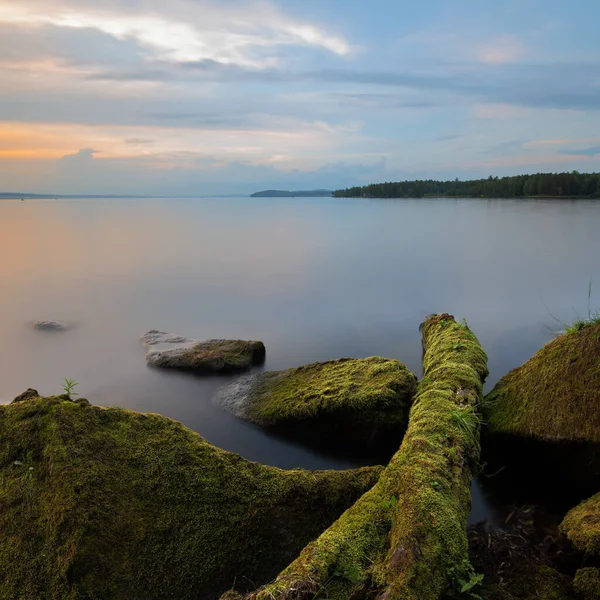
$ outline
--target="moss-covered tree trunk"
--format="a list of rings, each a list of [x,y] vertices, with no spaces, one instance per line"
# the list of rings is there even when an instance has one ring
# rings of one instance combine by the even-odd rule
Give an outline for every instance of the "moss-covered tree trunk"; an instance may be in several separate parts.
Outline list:
[[[438,600],[445,591],[460,589],[460,580],[468,579],[470,572],[465,527],[471,504],[470,489],[472,474],[479,457],[479,420],[478,405],[482,396],[482,383],[487,375],[486,356],[477,339],[466,325],[459,324],[449,315],[434,315],[422,324],[424,351],[424,374],[411,410],[408,429],[401,446],[374,487],[366,493],[315,541],[306,546],[298,558],[285,569],[274,582],[244,597],[248,600],[312,600],[319,597],[340,600],[375,598],[379,600]],[[240,597],[231,591],[222,600]]]

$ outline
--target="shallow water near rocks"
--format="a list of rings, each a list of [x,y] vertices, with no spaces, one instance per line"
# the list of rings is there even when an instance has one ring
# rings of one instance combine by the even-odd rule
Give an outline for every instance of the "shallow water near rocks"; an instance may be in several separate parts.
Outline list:
[[[600,309],[600,235],[600,201],[480,199],[379,200],[318,198],[288,199],[79,199],[0,202],[0,330],[0,401],[7,402],[30,386],[47,395],[61,392],[64,377],[77,379],[77,391],[92,402],[160,413],[179,420],[215,444],[256,461],[281,467],[342,468],[375,462],[373,455],[359,448],[346,457],[332,451],[317,451],[266,433],[223,412],[211,402],[216,390],[233,378],[223,376],[206,378],[147,368],[139,337],[152,328],[188,337],[260,339],[267,345],[266,369],[280,369],[343,356],[364,357],[374,355],[398,358],[420,376],[421,348],[418,325],[426,314],[445,311],[467,320],[489,355],[489,389],[504,373],[526,360],[561,327],[549,313],[566,322],[588,312],[587,288],[590,279],[599,283],[592,297],[592,309]],[[30,323],[41,318],[69,323],[68,331],[35,331]],[[489,514],[484,494],[475,484],[473,518]]]

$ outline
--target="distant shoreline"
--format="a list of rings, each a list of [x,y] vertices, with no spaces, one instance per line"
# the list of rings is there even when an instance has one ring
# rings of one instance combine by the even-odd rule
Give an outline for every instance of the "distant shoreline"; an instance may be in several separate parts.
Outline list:
[[[586,196],[560,196],[556,195],[518,196],[501,196],[497,195],[483,196],[455,195],[446,195],[436,194],[438,195],[416,196],[362,196],[349,196],[334,195],[335,198],[362,199],[387,200],[421,200],[444,199],[456,199],[485,200],[515,200],[519,199],[526,200],[541,200],[545,199],[550,200],[600,200],[600,195]]]
[[[456,197],[486,198],[600,198],[600,173],[581,173],[574,171],[562,173],[548,173],[526,174],[501,178],[491,176],[487,178],[461,181],[457,179],[443,181],[430,179],[426,180],[409,180],[393,182],[377,183],[336,190],[333,195],[337,197],[390,198]]]

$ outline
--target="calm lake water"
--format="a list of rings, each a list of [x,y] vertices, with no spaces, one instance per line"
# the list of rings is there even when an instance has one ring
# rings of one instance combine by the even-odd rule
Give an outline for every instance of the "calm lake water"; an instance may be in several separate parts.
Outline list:
[[[363,357],[377,355],[398,358],[420,375],[421,344],[417,325],[430,312],[448,312],[467,320],[488,353],[491,373],[487,386],[531,356],[560,327],[549,313],[566,322],[587,313],[587,290],[590,279],[598,283],[591,308],[600,308],[600,201],[429,199],[425,200],[301,199],[231,199],[38,200],[0,202],[0,288],[1,294],[0,401],[7,402],[30,386],[46,395],[60,393],[64,377],[79,380],[78,391],[94,403],[162,413],[179,420],[217,445],[257,461],[282,467],[343,468],[369,462],[367,457],[350,459],[323,455],[271,436],[222,412],[210,400],[228,377],[203,378],[147,368],[139,336],[153,328],[191,337],[261,339],[267,346],[266,369],[280,369],[343,356]],[[28,324],[37,318],[70,321],[76,326],[64,333],[35,332]]]

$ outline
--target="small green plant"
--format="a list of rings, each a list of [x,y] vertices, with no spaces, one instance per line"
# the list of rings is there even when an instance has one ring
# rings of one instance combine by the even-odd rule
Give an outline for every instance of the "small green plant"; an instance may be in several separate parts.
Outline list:
[[[476,573],[472,566],[468,560],[464,560],[460,565],[454,566],[448,569],[448,596],[455,598],[467,596],[478,600],[482,600],[481,596],[472,590],[481,584],[484,578],[483,574]]]
[[[80,395],[72,390],[74,389],[77,385],[79,385],[77,381],[73,379],[71,379],[65,378],[63,388],[65,393],[68,397],[70,399],[74,396]]]
[[[356,563],[346,569],[343,574],[344,578],[354,585],[360,581],[360,566]]]
[[[462,341],[458,340],[454,343],[453,348],[456,351],[460,351],[462,347],[461,342]]]
[[[338,578],[345,579],[354,585],[360,581],[360,565],[356,563],[342,570],[336,570],[323,584],[314,595],[312,600],[327,600],[320,595],[327,590],[327,587],[333,579]]]
[[[391,496],[389,500],[384,500],[383,503],[383,507],[386,509],[391,509],[395,508],[397,501],[396,497],[395,496]]]

